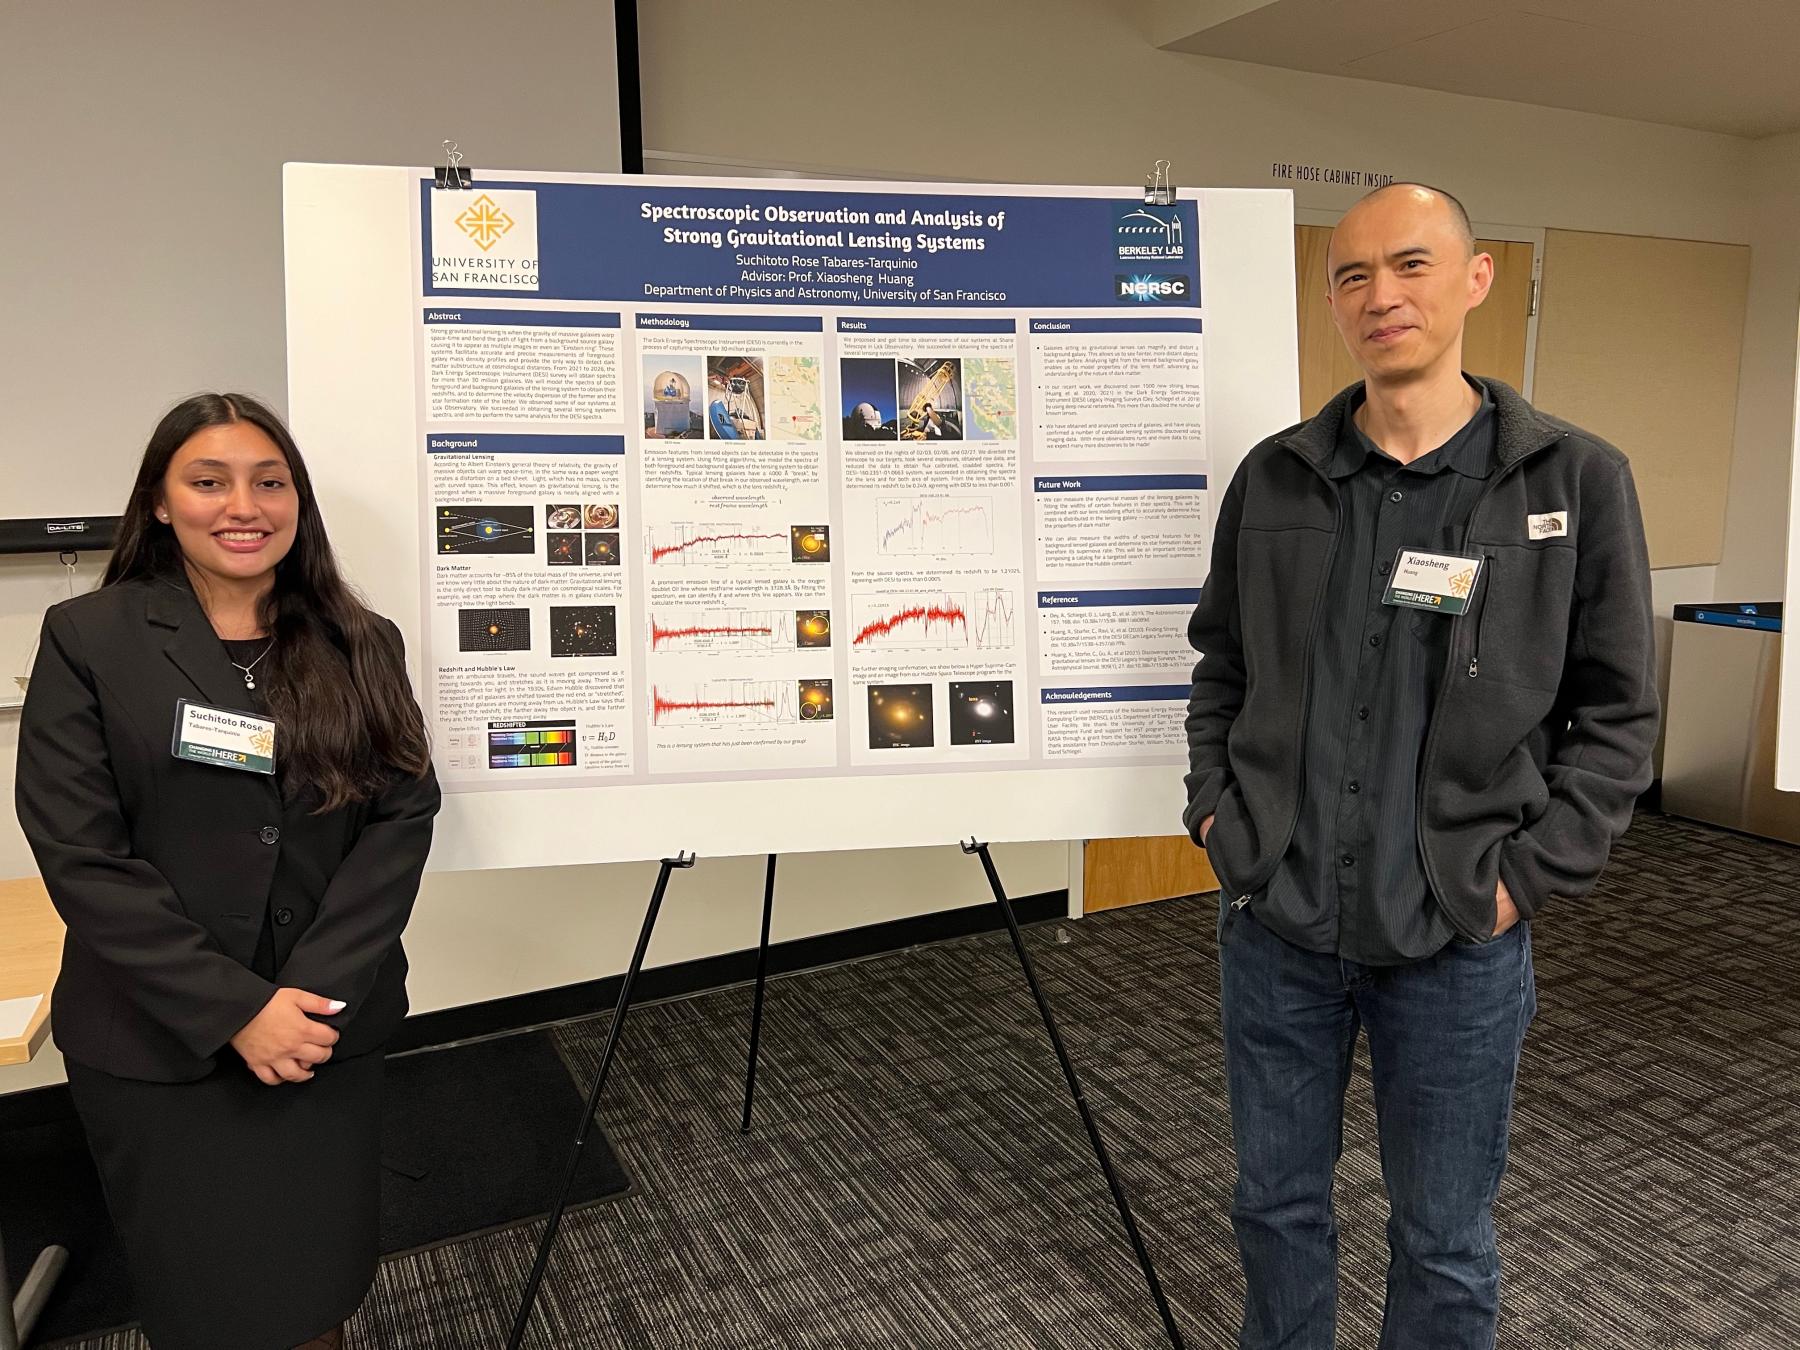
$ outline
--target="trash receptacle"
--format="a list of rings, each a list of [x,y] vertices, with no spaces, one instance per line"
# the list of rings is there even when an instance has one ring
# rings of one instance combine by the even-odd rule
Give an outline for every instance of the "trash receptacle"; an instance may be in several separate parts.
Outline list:
[[[1778,792],[1774,786],[1783,605],[1778,602],[1675,605],[1662,777],[1662,805],[1668,813],[1800,844],[1800,794]]]

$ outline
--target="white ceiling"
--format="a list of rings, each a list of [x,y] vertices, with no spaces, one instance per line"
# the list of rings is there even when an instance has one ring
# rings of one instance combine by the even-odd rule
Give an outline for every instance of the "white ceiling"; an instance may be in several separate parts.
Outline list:
[[[1753,137],[1800,129],[1800,0],[1419,0],[1148,0],[1154,40],[1166,49],[1268,65],[1563,108]]]

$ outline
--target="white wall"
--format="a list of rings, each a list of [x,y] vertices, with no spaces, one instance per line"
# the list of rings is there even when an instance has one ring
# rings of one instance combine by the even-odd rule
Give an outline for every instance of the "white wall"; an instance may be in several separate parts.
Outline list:
[[[8,322],[0,326],[0,450],[0,517],[115,511],[156,416],[179,398],[202,388],[243,390],[285,404],[280,165],[286,160],[416,164],[441,163],[443,138],[457,138],[473,166],[617,170],[619,146],[612,5],[581,0],[536,0],[516,10],[474,0],[315,0],[293,5],[257,0],[8,0],[0,5],[0,125],[7,128],[8,211],[0,233],[0,294]]]
[[[1184,184],[1272,186],[1275,160],[1352,167],[1438,182],[1461,195],[1480,221],[1766,244],[1773,238],[1769,153],[1736,138],[1160,52],[1142,34],[1136,5],[1085,0],[913,0],[902,18],[879,0],[843,0],[828,9],[790,0],[642,0],[646,147],[707,162],[729,159],[895,176],[1135,184],[1160,155]],[[629,954],[651,868],[613,867],[431,877],[411,933],[414,1005],[425,1010],[618,972]],[[472,22],[426,26],[369,81],[426,96],[451,52],[482,73],[481,126],[475,128],[459,80],[436,115],[405,133],[406,159],[424,158],[441,134],[461,134],[475,161],[521,167],[588,168],[581,77],[543,73],[541,59],[586,59],[537,33],[529,64],[491,63],[457,35],[479,30],[475,0],[454,0]],[[167,3],[136,37],[132,60],[72,62],[44,54],[81,96],[98,62],[104,116],[72,129],[79,110],[6,122],[33,128],[8,162],[15,181],[54,171],[59,145],[79,144],[83,166],[142,137],[187,136],[196,175],[230,151],[232,122],[267,115],[260,100],[210,101],[198,90],[183,96],[180,121],[147,87],[163,53],[182,47],[186,30]],[[981,900],[979,870],[948,851],[784,858],[776,939]],[[755,860],[719,860],[676,879],[652,959],[660,963],[740,948],[754,942],[761,874]],[[1740,404],[1739,461],[1752,423],[1761,455],[1732,488],[1732,521],[1785,504],[1786,435],[1764,426],[1759,397]],[[1050,890],[1066,883],[1066,849],[1024,844],[997,854],[1014,893]],[[1776,315],[1753,318],[1744,371],[1773,373],[1784,357],[1790,412],[1794,337],[1791,305],[1784,339]],[[119,480],[155,409],[133,407],[130,444],[70,443],[93,463],[96,481]],[[0,566],[0,614],[33,610],[59,581],[53,568],[26,576]],[[1658,603],[1711,598],[1712,568],[1658,575]],[[60,311],[54,288],[38,284],[19,311],[64,333],[87,330]],[[318,157],[369,161],[397,156],[363,151],[386,130],[374,121]],[[1341,210],[1362,192],[1356,187],[1299,185],[1300,206]],[[9,812],[0,823],[0,875],[30,870]],[[73,355],[56,393],[79,408],[93,372]],[[305,30],[319,7],[263,10],[209,0],[207,12],[280,13]],[[0,1091],[56,1074],[54,1061],[0,1073]],[[280,326],[279,290],[234,300]],[[13,721],[0,713],[0,774],[11,775]],[[7,20],[92,7],[12,4]],[[945,35],[905,57],[899,31]],[[328,53],[285,58],[303,72],[329,68]],[[17,153],[40,138],[50,146],[27,172]],[[581,9],[539,0],[508,15]],[[730,34],[726,54],[699,45],[705,34]],[[397,93],[388,116],[407,117],[413,94]],[[181,325],[183,342],[211,340],[203,325]],[[219,382],[231,382],[233,353],[219,351]],[[130,183],[136,195],[162,199],[157,184]],[[383,6],[355,6],[371,23]],[[1790,269],[1800,291],[1800,255]]]
[[[841,0],[827,10],[796,0],[645,0],[640,9],[646,148],[708,160],[727,158],[908,176],[1043,182],[1140,184],[1155,157],[1169,158],[1179,181],[1192,186],[1287,186],[1269,174],[1274,160],[1361,168],[1437,182],[1459,194],[1482,222],[1746,242],[1749,143],[1735,137],[1159,51],[1149,43],[1129,0],[912,0],[901,15],[878,0]],[[1348,207],[1362,188],[1300,185],[1297,205],[1324,209]],[[703,71],[702,35],[729,34],[728,57]],[[934,35],[914,59],[901,58],[905,36]]]
[[[1737,418],[1737,432],[1727,504],[1726,543],[1717,578],[1717,600],[1779,599],[1784,587],[1790,471],[1793,455],[1797,328],[1800,323],[1800,132],[1755,142],[1749,177],[1752,213],[1752,262]]]

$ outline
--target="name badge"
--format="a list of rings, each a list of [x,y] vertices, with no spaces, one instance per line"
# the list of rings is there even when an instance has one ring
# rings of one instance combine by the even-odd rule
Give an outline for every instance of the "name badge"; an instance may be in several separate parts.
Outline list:
[[[1481,559],[1407,549],[1400,549],[1383,600],[1388,604],[1454,615],[1466,612],[1483,564]]]
[[[275,773],[275,724],[273,720],[251,714],[208,706],[181,699],[178,703],[172,750],[174,757],[196,763],[236,769],[267,775]]]

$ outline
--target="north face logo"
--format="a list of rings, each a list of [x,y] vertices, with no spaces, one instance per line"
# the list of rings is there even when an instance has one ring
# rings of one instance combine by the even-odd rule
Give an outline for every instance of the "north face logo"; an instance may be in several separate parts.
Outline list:
[[[1535,539],[1543,539],[1555,537],[1565,537],[1568,533],[1566,512],[1553,512],[1544,514],[1528,515],[1527,520],[1528,537]]]

